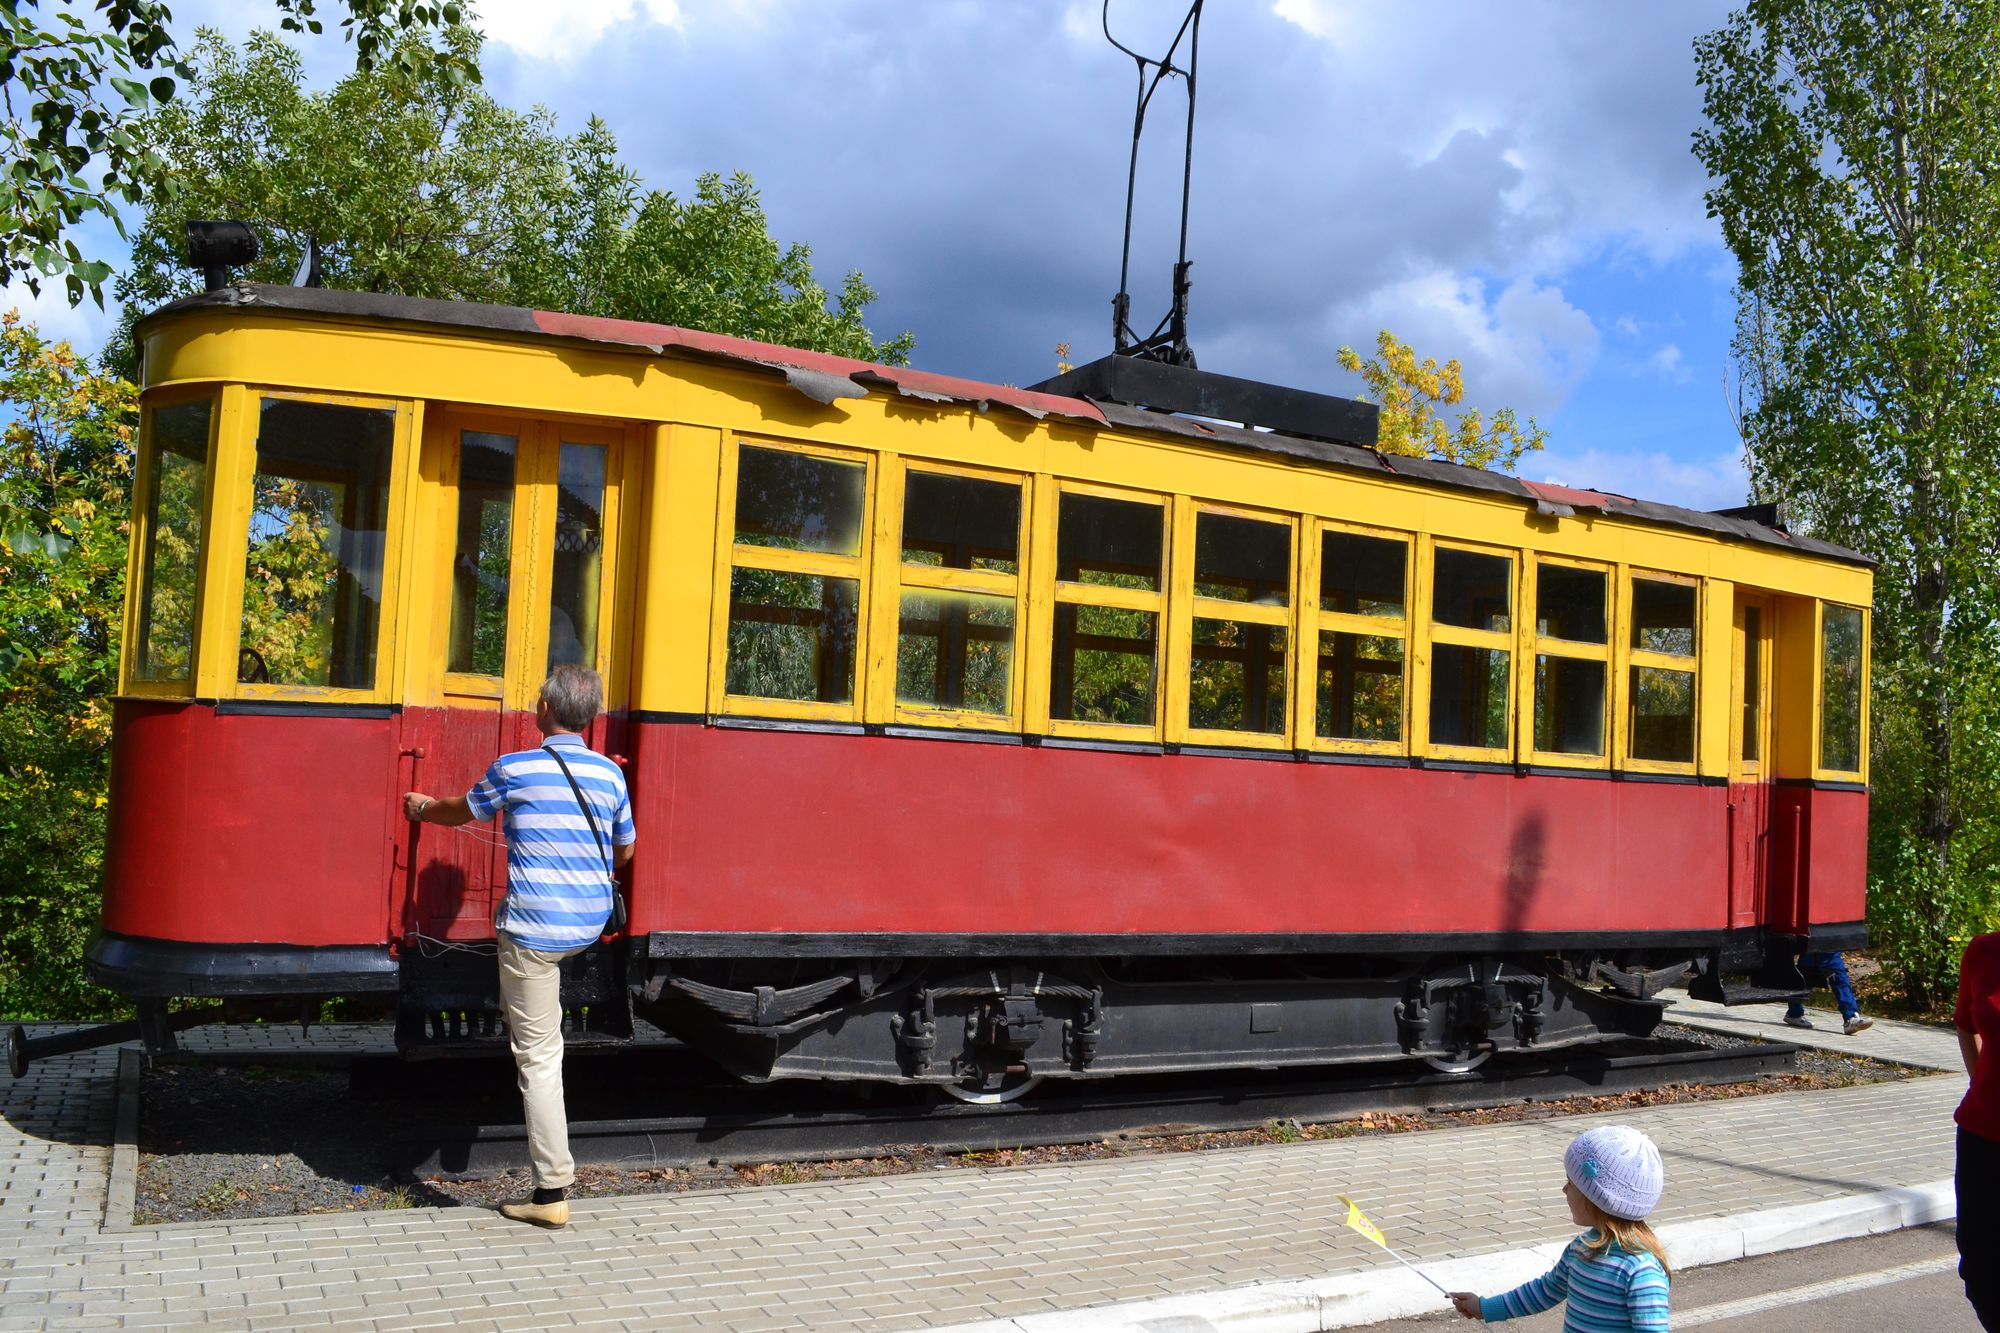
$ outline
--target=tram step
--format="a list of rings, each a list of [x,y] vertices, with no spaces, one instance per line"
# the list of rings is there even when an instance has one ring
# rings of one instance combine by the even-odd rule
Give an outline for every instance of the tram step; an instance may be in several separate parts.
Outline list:
[[[1751,985],[1741,986],[1725,986],[1710,988],[1707,994],[1689,992],[1696,998],[1720,1003],[1729,1007],[1757,1004],[1784,1003],[1804,999],[1807,993],[1804,988],[1774,988]]]

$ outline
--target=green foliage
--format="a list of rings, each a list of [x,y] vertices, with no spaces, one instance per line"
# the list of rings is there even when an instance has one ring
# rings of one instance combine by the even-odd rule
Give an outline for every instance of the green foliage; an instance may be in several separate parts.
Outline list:
[[[192,64],[178,58],[168,5],[156,0],[101,0],[94,6],[52,4],[45,13],[39,0],[7,0],[0,4],[0,107],[0,153],[9,220],[4,279],[21,278],[37,294],[42,281],[61,278],[72,305],[89,293],[102,306],[102,284],[111,274],[111,265],[83,255],[70,232],[90,214],[106,217],[125,234],[117,205],[169,199],[175,182],[170,168],[143,133],[143,115],[175,97],[178,79],[193,77]],[[400,0],[346,0],[346,28],[363,68],[370,68],[394,31],[452,30],[461,21],[458,5]],[[277,0],[286,28],[319,32],[313,0]],[[457,80],[477,79],[477,65],[448,48],[440,61]],[[432,63],[432,53],[419,42],[396,45],[397,60],[409,64]]]
[[[1441,367],[1432,357],[1419,363],[1412,348],[1385,328],[1378,333],[1378,358],[1364,359],[1350,347],[1342,346],[1336,355],[1342,368],[1359,374],[1380,410],[1377,450],[1386,454],[1436,458],[1470,467],[1513,471],[1523,455],[1545,448],[1546,433],[1532,417],[1522,429],[1513,408],[1498,409],[1489,421],[1475,408],[1460,413],[1455,423],[1448,423],[1438,408],[1456,406],[1463,398],[1462,366],[1455,358]]]
[[[1964,938],[1996,924],[2000,698],[2000,422],[2000,176],[1992,169],[2000,148],[2000,4],[1993,0],[1754,0],[1696,47],[1709,127],[1696,135],[1695,152],[1714,177],[1707,201],[1739,263],[1741,304],[1734,353],[1745,384],[1741,419],[1756,493],[1785,503],[1796,526],[1879,557],[1873,651],[1871,925],[1911,1000],[1927,1006],[1950,994]]]
[[[250,222],[262,241],[261,257],[238,274],[254,282],[290,282],[311,237],[321,242],[323,282],[330,287],[522,306],[667,323],[877,361],[904,362],[913,340],[906,334],[877,345],[862,321],[875,292],[852,272],[834,298],[815,280],[808,246],[775,242],[751,179],[704,174],[690,200],[641,188],[604,123],[594,117],[579,135],[562,136],[548,111],[514,112],[453,75],[453,62],[391,62],[355,72],[326,93],[307,90],[299,55],[272,34],[255,34],[241,50],[205,30],[194,53],[200,73],[184,98],[152,115],[144,132],[178,182],[174,197],[149,206],[134,241],[132,268],[116,284],[132,318],[166,301],[200,290],[200,275],[181,263],[182,227],[189,216],[230,217]],[[456,61],[477,62],[478,36],[453,28],[444,47]],[[120,338],[113,352],[131,356]]]
[[[83,1017],[106,1012],[115,1001],[83,981],[78,964],[82,945],[97,920],[111,723],[108,702],[116,678],[118,614],[123,589],[136,391],[131,384],[91,371],[66,344],[46,342],[9,312],[0,323],[0,401],[14,417],[0,434],[0,514],[7,540],[0,548],[0,861],[8,870],[0,885],[0,1014],[16,1017]]]

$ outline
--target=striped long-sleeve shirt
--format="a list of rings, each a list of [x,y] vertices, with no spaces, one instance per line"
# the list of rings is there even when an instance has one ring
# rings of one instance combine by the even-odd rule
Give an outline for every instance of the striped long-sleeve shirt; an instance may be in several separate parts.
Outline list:
[[[1665,1333],[1669,1328],[1669,1280],[1655,1255],[1629,1252],[1613,1241],[1595,1253],[1586,1247],[1581,1236],[1567,1247],[1557,1264],[1549,1273],[1500,1296],[1481,1298],[1481,1315],[1488,1322],[1535,1314],[1567,1301],[1563,1326],[1564,1333]]]
[[[608,866],[612,846],[632,844],[637,839],[624,777],[615,762],[588,749],[580,736],[561,732],[547,738],[547,744],[560,750],[595,817],[599,834],[608,844],[601,849],[561,767],[548,751],[539,749],[501,755],[465,797],[474,817],[483,821],[504,810],[508,857],[507,892],[496,914],[495,926],[528,949],[563,953],[596,941],[612,911],[612,886]]]

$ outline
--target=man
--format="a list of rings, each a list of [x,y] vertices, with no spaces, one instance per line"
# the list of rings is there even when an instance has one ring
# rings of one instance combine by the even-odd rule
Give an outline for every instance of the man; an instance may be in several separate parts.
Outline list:
[[[559,961],[597,942],[613,912],[613,872],[630,864],[636,837],[627,789],[617,764],[589,749],[580,735],[602,708],[602,685],[595,671],[567,662],[554,667],[541,688],[535,712],[544,747],[501,755],[465,797],[435,798],[413,791],[403,797],[407,819],[451,828],[505,811],[509,885],[495,918],[502,1003],[522,1094],[534,1182],[531,1199],[501,1205],[503,1215],[540,1226],[558,1229],[568,1223],[567,1188],[574,1182],[574,1164],[569,1150],[563,1084]]]
[[[1810,980],[1821,977],[1829,984],[1842,1019],[1844,1034],[1851,1036],[1872,1026],[1873,1020],[1860,1014],[1850,979],[1841,952],[1805,952],[1797,962],[1802,974]],[[1813,1022],[1806,1016],[1804,1003],[1798,999],[1789,1002],[1784,1022],[1796,1028],[1813,1029]]]

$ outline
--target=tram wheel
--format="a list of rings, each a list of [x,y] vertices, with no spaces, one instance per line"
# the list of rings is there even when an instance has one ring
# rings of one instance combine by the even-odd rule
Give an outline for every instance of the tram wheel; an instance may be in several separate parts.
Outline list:
[[[1489,1049],[1470,1056],[1458,1057],[1422,1056],[1423,1061],[1438,1071],[1448,1074],[1461,1074],[1470,1072],[1491,1058],[1493,1052]]]
[[[1024,1096],[1043,1081],[1042,1075],[1027,1075],[1004,1081],[998,1088],[972,1087],[961,1084],[943,1084],[937,1085],[947,1095],[961,1102],[978,1105],[997,1105],[1012,1102]]]

